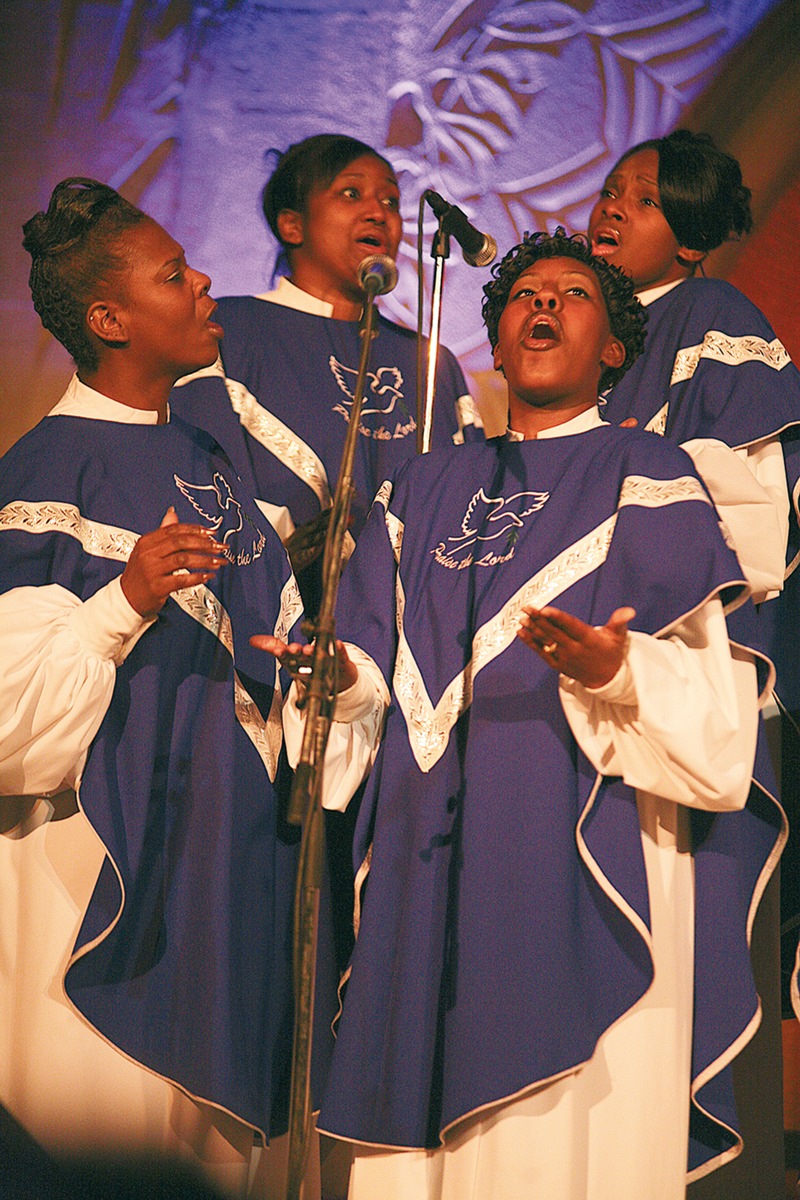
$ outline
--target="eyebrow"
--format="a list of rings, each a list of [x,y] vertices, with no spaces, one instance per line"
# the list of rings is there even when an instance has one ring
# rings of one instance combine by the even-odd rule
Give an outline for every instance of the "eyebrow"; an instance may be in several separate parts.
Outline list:
[[[345,167],[336,178],[341,179],[347,178],[358,179],[363,179],[367,174],[367,172],[361,171],[352,171]],[[394,174],[387,174],[384,178],[386,182],[391,184],[399,188],[398,180]]]
[[[161,269],[168,269],[176,265],[181,266],[185,261],[185,252],[181,251],[181,253],[166,260],[162,263]]]
[[[597,281],[599,287],[599,282],[595,273],[591,267],[587,267],[584,271],[579,268],[567,268],[561,273],[561,278],[566,278],[571,276],[582,280]],[[516,278],[512,287],[535,272],[537,263],[532,265],[524,271]],[[547,261],[545,258],[539,261]]]
[[[656,178],[641,174],[637,174],[634,179],[639,182],[643,182],[653,186],[658,187],[658,182]],[[620,177],[621,172],[614,172],[605,179],[605,185]]]

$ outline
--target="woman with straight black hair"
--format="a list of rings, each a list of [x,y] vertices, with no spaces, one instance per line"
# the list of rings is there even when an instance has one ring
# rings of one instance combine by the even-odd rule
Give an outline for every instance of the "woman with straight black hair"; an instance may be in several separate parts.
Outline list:
[[[257,296],[226,297],[219,302],[225,338],[218,363],[182,382],[171,398],[176,412],[218,437],[289,547],[309,614],[314,615],[319,603],[319,574],[314,567],[304,574],[303,546],[310,556],[321,547],[319,514],[330,507],[350,415],[360,353],[359,321],[365,297],[358,275],[359,264],[374,254],[396,258],[402,233],[399,186],[392,164],[366,143],[344,134],[326,133],[305,138],[285,151],[262,191],[264,219],[281,247],[277,270],[286,270],[273,289]],[[416,334],[380,316],[372,349],[354,470],[352,537],[357,538],[379,484],[395,467],[416,453]],[[451,353],[443,348],[439,355],[433,446],[463,441],[465,427],[472,432],[476,418],[461,369]],[[307,537],[290,535],[311,522]]]
[[[704,276],[703,265],[710,250],[751,230],[750,194],[736,159],[720,150],[709,136],[678,129],[668,136],[643,142],[626,152],[610,172],[590,216],[589,233],[594,254],[617,266],[633,279],[638,297],[649,314],[646,350],[622,381],[604,396],[603,416],[614,423],[628,421],[689,446],[698,467],[732,529],[737,551],[760,600],[776,598],[796,563],[800,542],[796,488],[800,475],[800,374],[762,313],[735,286]],[[798,639],[771,633],[768,648],[778,668],[778,690],[792,707],[800,707],[800,663],[794,648]],[[741,475],[727,457],[715,457],[718,442],[734,450],[751,477]],[[784,600],[764,610],[764,624],[780,619],[787,605]]]
[[[690,452],[726,524],[759,604],[760,637],[777,670],[776,693],[791,717],[782,721],[784,765],[781,795],[792,825],[800,805],[794,765],[798,758],[797,723],[800,712],[800,639],[796,636],[800,603],[798,503],[800,467],[800,374],[766,318],[745,295],[726,281],[704,277],[706,256],[722,244],[751,231],[750,190],[744,185],[738,161],[717,147],[710,136],[679,129],[664,137],[645,141],[629,149],[611,170],[592,211],[588,227],[594,253],[629,274],[649,315],[646,349],[622,381],[605,394],[603,416],[613,423],[632,423],[680,443]],[[759,1054],[748,1057],[749,1069],[763,1074],[741,1081],[753,1096],[751,1123],[762,1145],[749,1153],[758,1170],[774,1162],[774,1172],[764,1188],[781,1187],[780,1039],[766,1024]],[[794,837],[788,845],[781,876],[781,917],[776,900],[769,900],[775,928],[756,945],[763,986],[776,994],[766,1013],[777,1012],[777,964],[770,961],[780,919],[793,929],[792,915],[798,911],[798,850]],[[791,933],[783,945],[783,1009],[789,1013],[795,940]],[[745,1165],[727,1181],[726,1196],[753,1194]]]

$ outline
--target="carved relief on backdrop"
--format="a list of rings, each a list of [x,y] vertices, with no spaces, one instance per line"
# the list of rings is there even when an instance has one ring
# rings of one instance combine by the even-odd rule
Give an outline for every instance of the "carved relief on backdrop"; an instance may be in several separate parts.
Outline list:
[[[15,201],[24,218],[44,202],[54,181],[69,173],[94,175],[118,187],[164,223],[185,245],[190,261],[211,273],[215,294],[265,290],[274,268],[275,248],[260,216],[258,198],[269,168],[264,154],[314,132],[341,128],[384,150],[400,174],[406,223],[399,286],[385,301],[390,315],[412,327],[416,320],[416,209],[420,193],[430,186],[461,206],[505,251],[525,230],[564,224],[571,230],[584,229],[591,202],[610,164],[631,142],[668,131],[718,72],[725,57],[775,6],[775,0],[683,2],[660,0],[504,0],[346,4],[323,0],[278,5],[249,0],[125,0],[119,3],[65,2],[46,6],[12,5],[11,27],[33,26],[49,50],[39,111],[31,109],[28,154],[18,153],[23,177]],[[446,275],[443,334],[490,403],[494,379],[478,310],[487,271],[466,267],[455,245]],[[2,233],[12,263],[11,286],[22,340],[40,338],[26,307],[25,264],[16,229]],[[54,392],[38,400],[35,381],[17,359],[15,370],[40,411],[31,412],[26,428],[56,399]],[[38,340],[40,366],[48,384],[68,367]],[[18,66],[20,92],[34,86]],[[423,247],[429,253],[432,216]]]

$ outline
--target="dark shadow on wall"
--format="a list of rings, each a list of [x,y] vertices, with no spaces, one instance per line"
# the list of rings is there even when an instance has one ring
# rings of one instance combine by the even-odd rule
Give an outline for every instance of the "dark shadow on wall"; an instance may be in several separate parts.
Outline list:
[[[741,242],[731,242],[711,255],[708,272],[734,283],[763,310],[796,362],[800,362],[800,296],[796,283],[800,266],[800,95],[800,3],[796,0],[784,0],[760,23],[751,36],[724,61],[712,85],[684,112],[680,125],[708,133],[741,163],[744,181],[753,193],[754,232]]]

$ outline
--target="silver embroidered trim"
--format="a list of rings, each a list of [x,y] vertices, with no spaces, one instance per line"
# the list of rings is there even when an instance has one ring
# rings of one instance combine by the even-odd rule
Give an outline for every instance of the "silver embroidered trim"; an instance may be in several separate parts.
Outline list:
[[[711,503],[699,480],[691,476],[684,476],[669,480],[656,480],[649,477],[630,475],[624,480],[619,499],[619,506],[632,505],[655,508],[682,501],[701,501],[710,505]]]
[[[389,480],[385,480],[380,486],[377,491],[374,499],[374,503],[380,503],[387,509],[390,501],[393,490],[393,483]]]
[[[225,384],[233,410],[248,433],[314,491],[322,508],[330,507],[332,500],[330,487],[324,465],[315,452],[286,425],[262,405],[243,384],[225,376]]]
[[[382,483],[377,492],[373,503],[382,505],[385,510],[385,522],[389,539],[395,559],[399,564],[402,547],[404,524],[388,508],[393,491],[392,482],[387,480]]]
[[[283,703],[279,673],[279,664],[276,658],[272,701],[264,732],[264,749],[269,755],[269,761],[262,753],[262,743],[254,740],[253,736],[242,721],[243,726],[261,755],[269,773],[270,779],[274,782],[278,759],[283,741],[282,713]],[[303,613],[303,606],[295,576],[291,575],[282,589],[280,608],[274,629],[274,636],[282,641],[286,641],[293,626]],[[255,709],[255,717],[260,719],[260,713]]]
[[[229,616],[217,597],[203,584],[181,589],[171,594],[172,599],[193,619],[219,640],[232,658],[234,653],[233,633]]]
[[[41,534],[56,531],[77,539],[88,554],[117,561],[127,561],[139,535],[131,531],[86,519],[74,505],[49,502],[32,502],[14,501],[0,511],[0,529],[17,529],[33,534]],[[274,696],[269,717],[266,722],[234,671],[234,701],[236,717],[258,752],[271,780],[274,781],[282,739],[280,704]],[[219,640],[234,661],[233,633],[229,616],[215,595],[204,585],[197,585],[171,594],[176,603],[193,619]],[[282,599],[280,622],[293,600],[287,584]]]
[[[665,436],[668,415],[669,411],[669,401],[662,406],[662,407],[650,420],[645,426],[645,430],[655,433],[661,436]]]
[[[670,381],[671,385],[691,378],[695,372],[701,359],[706,358],[732,366],[740,365],[745,362],[760,362],[772,369],[779,371],[791,362],[790,356],[778,337],[769,342],[762,338],[752,335],[734,337],[715,330],[708,330],[701,344],[679,350],[676,356]]]
[[[280,689],[277,680],[267,720],[263,718],[257,706],[244,687],[236,671],[234,671],[234,700],[236,717],[245,733],[250,739],[261,759],[268,774],[270,781],[274,783],[282,744],[282,706]]]
[[[473,641],[471,658],[467,665],[448,685],[437,705],[433,706],[402,626],[404,599],[398,574],[397,601],[399,642],[393,681],[394,690],[407,724],[412,751],[420,769],[427,773],[442,757],[454,725],[471,702],[474,681],[480,671],[511,645],[516,635],[523,606],[541,607],[550,603],[562,592],[597,568],[606,558],[617,519],[616,512],[593,531],[561,553],[516,592],[496,615],[477,631]]]
[[[386,517],[386,526],[390,542],[396,562],[399,564],[401,555],[404,530],[404,523],[399,520],[394,514],[387,510]]]
[[[23,530],[32,534],[45,534],[52,531],[57,531],[75,538],[89,554],[117,561],[127,561],[139,536],[133,532],[89,520],[82,515],[76,506],[64,503],[13,501],[0,511],[0,528]]]
[[[283,641],[287,640],[289,632],[298,619],[303,615],[303,604],[295,577],[291,575],[282,589],[279,613],[276,622],[274,633],[275,637]]]

